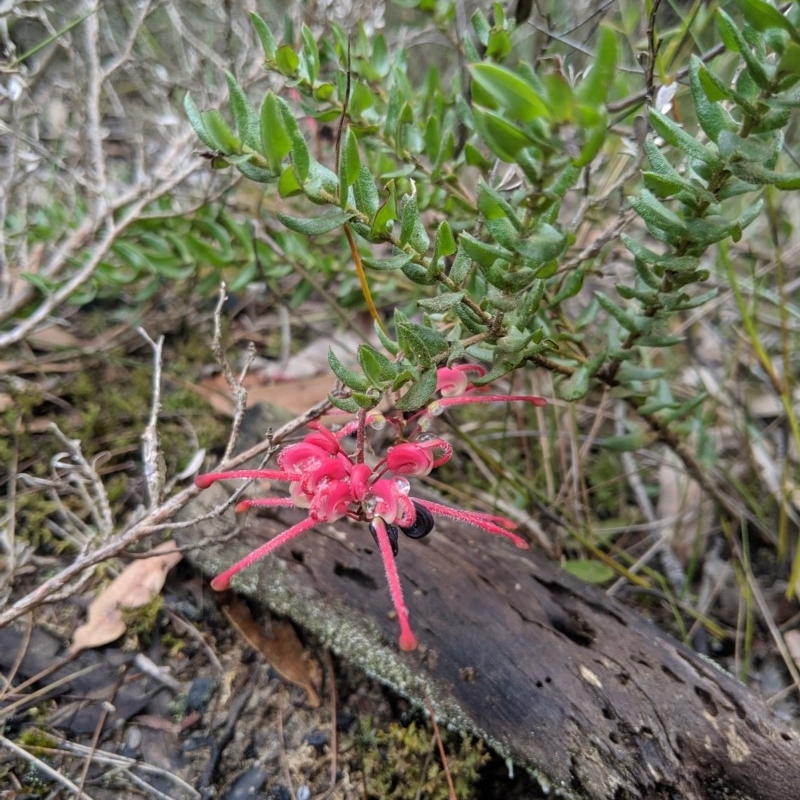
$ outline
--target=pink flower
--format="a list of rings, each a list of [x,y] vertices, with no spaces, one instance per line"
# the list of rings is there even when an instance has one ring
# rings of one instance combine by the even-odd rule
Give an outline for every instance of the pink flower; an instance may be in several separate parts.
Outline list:
[[[501,516],[467,511],[411,496],[409,478],[424,476],[449,460],[453,452],[450,444],[440,437],[422,433],[414,439],[391,446],[384,459],[372,468],[365,461],[366,428],[375,420],[380,424],[388,420],[400,432],[409,422],[399,417],[386,420],[382,414],[362,412],[356,421],[348,423],[335,433],[318,423],[310,423],[311,432],[301,442],[285,447],[277,457],[279,470],[242,470],[216,472],[198,476],[195,481],[198,487],[206,488],[217,480],[254,479],[285,481],[289,483],[289,497],[248,499],[237,504],[237,512],[254,507],[273,508],[308,508],[308,517],[255,550],[212,580],[214,590],[228,589],[232,577],[295,537],[318,524],[346,517],[355,521],[367,522],[381,554],[391,597],[400,627],[399,647],[404,650],[413,650],[418,642],[411,630],[395,560],[400,532],[415,540],[430,534],[436,516],[442,516],[477,527],[491,534],[503,536],[521,548],[528,548],[527,542],[513,532],[515,523]],[[466,364],[439,368],[437,388],[442,397],[430,404],[418,416],[420,425],[446,406],[481,402],[522,401],[542,406],[546,400],[533,396],[469,394],[479,390],[470,383],[469,375],[484,376],[484,367]],[[346,436],[354,432],[358,434],[355,452],[349,454],[342,444]]]

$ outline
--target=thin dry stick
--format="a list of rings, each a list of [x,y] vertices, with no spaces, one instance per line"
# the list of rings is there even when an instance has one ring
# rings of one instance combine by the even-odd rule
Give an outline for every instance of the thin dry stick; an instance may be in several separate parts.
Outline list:
[[[12,752],[26,760],[34,766],[41,772],[57,782],[75,794],[75,799],[94,800],[91,796],[84,792],[74,783],[48,764],[0,734],[0,746],[5,747]]]
[[[148,495],[148,508],[152,509],[158,506],[164,488],[165,472],[164,462],[159,447],[158,418],[161,408],[161,384],[162,356],[164,340],[163,334],[155,342],[143,328],[137,328],[138,332],[153,349],[153,370],[151,408],[150,416],[142,436],[142,448],[143,466]]]
[[[331,785],[328,794],[329,797],[335,789],[337,781],[338,746],[336,716],[337,706],[335,669],[333,660],[330,649],[325,650],[327,670],[330,677],[329,684],[329,689],[331,698],[330,703],[331,727]]]
[[[286,704],[286,688],[283,684],[280,691],[277,713],[277,724],[279,741],[281,769],[293,800],[297,800],[289,768],[284,739],[283,716],[283,711]]]
[[[115,709],[110,701],[103,701],[101,704],[101,712],[98,718],[81,773],[79,784],[79,792],[83,793],[88,773],[92,763],[94,754],[97,750],[97,746],[108,716]],[[127,668],[119,673],[110,694],[111,698],[115,697],[123,681]]]
[[[137,769],[143,772],[156,775],[163,779],[171,780],[184,792],[194,798],[200,798],[200,793],[193,787],[174,773],[157,766],[137,761],[136,759],[127,757],[101,750],[97,750],[93,753],[92,757],[95,762],[108,765],[118,772],[125,771],[129,778],[140,785],[148,791],[169,800],[170,796],[161,794],[153,787],[135,776],[132,770]],[[44,752],[60,755],[76,756],[85,757],[90,750],[88,746],[66,740],[63,740],[58,748],[39,748]]]
[[[439,729],[431,699],[426,688],[425,690],[425,700],[429,713],[442,764],[446,777],[449,792],[450,800],[457,800],[455,791]]]

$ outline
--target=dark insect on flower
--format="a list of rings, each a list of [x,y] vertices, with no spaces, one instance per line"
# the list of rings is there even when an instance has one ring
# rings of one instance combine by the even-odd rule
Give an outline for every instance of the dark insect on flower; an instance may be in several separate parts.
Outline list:
[[[478,527],[489,533],[505,537],[521,549],[527,549],[529,544],[512,532],[516,524],[502,516],[461,510],[410,495],[410,478],[424,476],[450,459],[453,448],[445,440],[427,433],[389,448],[384,458],[372,467],[365,463],[364,446],[367,425],[381,426],[387,421],[379,412],[362,412],[357,419],[334,432],[318,423],[310,423],[311,432],[300,442],[284,448],[277,457],[278,469],[234,470],[200,475],[195,480],[197,487],[206,488],[216,481],[231,479],[258,479],[288,481],[289,497],[247,499],[238,504],[235,510],[240,511],[253,507],[291,507],[308,509],[308,517],[264,544],[212,580],[214,590],[227,589],[233,576],[317,524],[346,518],[367,523],[381,554],[392,600],[400,628],[399,646],[404,650],[413,650],[418,642],[411,630],[395,561],[398,550],[399,531],[413,540],[428,536],[434,526],[434,514]],[[468,403],[519,400],[542,406],[546,401],[541,397],[467,394],[478,390],[466,379],[469,372],[483,376],[484,369],[474,364],[440,368],[437,387],[443,397],[427,406],[418,416],[425,422],[448,406]],[[358,433],[355,453],[348,453],[341,444],[353,432]]]

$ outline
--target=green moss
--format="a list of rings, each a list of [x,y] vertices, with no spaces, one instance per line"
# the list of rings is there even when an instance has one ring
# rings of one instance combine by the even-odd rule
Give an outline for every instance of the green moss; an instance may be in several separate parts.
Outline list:
[[[449,792],[446,778],[431,731],[418,728],[414,721],[406,727],[393,722],[385,729],[373,729],[371,720],[366,719],[356,741],[362,752],[362,766],[367,795],[384,800],[409,800],[421,796],[431,800],[447,800]],[[489,759],[482,741],[444,731],[442,735],[448,766],[457,796],[462,800],[474,797],[475,785],[481,766]]]
[[[122,617],[127,627],[127,641],[132,643],[131,649],[145,649],[152,638],[159,620],[159,615],[164,603],[163,594],[157,593],[147,604],[134,608],[121,608]]]

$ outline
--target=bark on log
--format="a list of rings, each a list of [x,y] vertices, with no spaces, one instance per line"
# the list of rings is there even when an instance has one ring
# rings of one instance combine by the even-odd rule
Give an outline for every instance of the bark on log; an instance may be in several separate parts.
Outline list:
[[[414,631],[421,643],[416,653],[401,653],[380,557],[366,526],[344,522],[315,528],[243,575],[234,587],[315,633],[338,654],[420,704],[429,693],[439,720],[475,733],[536,775],[551,796],[595,800],[670,799],[693,800],[796,800],[800,795],[800,734],[776,718],[743,684],[660,631],[634,611],[565,573],[532,551],[520,551],[504,540],[439,518],[433,533],[424,540],[401,539],[397,562]],[[216,573],[299,518],[291,512],[274,519],[250,517],[247,532],[216,549],[204,548],[193,557],[208,574]],[[183,532],[182,543],[234,528],[233,511],[225,518],[203,523],[201,530]],[[217,485],[199,496],[204,509],[224,499],[226,489]],[[192,505],[181,515],[188,519],[203,509]]]

